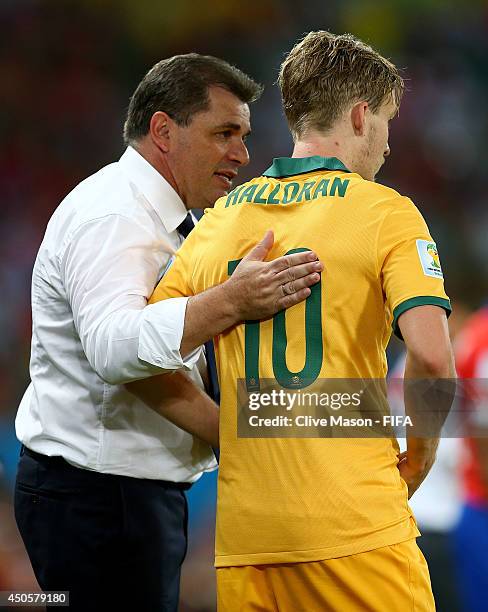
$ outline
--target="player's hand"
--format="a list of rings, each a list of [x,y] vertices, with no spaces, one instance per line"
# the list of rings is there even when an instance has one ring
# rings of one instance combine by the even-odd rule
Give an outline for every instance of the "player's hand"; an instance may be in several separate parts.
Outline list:
[[[398,467],[401,476],[406,482],[408,489],[408,498],[410,499],[426,477],[430,470],[435,460],[435,455],[427,461],[417,462],[412,459],[408,454],[408,451],[404,451],[398,455]]]
[[[240,262],[230,279],[225,283],[229,298],[238,307],[238,317],[240,321],[267,318],[273,316],[276,312],[290,307],[306,299],[311,293],[310,287],[317,283],[320,279],[320,273],[323,269],[323,265],[317,260],[317,256],[312,250],[284,256],[268,262],[264,261],[274,243],[274,236],[272,231],[268,231],[262,240]]]

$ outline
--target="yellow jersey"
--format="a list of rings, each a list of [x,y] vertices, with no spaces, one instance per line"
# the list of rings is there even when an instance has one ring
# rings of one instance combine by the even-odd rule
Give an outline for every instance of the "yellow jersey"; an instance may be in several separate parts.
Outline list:
[[[407,500],[407,488],[397,469],[398,447],[395,438],[246,438],[237,435],[237,380],[244,379],[250,389],[260,379],[275,379],[286,387],[321,378],[383,379],[387,374],[386,347],[399,315],[417,305],[432,304],[450,311],[436,246],[418,209],[410,200],[391,189],[351,173],[338,159],[315,156],[306,158],[277,158],[263,175],[239,186],[209,209],[187,239],[151,298],[151,302],[172,297],[194,295],[227,279],[241,259],[270,228],[274,230],[275,242],[268,259],[299,249],[313,249],[326,268],[306,301],[265,321],[244,323],[224,332],[214,340],[221,388],[220,449],[216,542],[216,567],[315,561],[355,554],[412,539],[419,534]]]

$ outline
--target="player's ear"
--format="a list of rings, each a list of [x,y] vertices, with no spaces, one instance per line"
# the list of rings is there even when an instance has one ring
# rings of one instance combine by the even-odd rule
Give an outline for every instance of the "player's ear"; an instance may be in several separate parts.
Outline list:
[[[365,132],[366,113],[367,113],[369,107],[368,102],[362,101],[353,105],[351,112],[351,124],[355,135],[359,136],[363,136]]]
[[[168,114],[162,111],[157,111],[152,116],[150,122],[150,130],[149,130],[151,139],[158,149],[166,153],[170,150],[172,138],[172,133],[174,129],[174,122]]]

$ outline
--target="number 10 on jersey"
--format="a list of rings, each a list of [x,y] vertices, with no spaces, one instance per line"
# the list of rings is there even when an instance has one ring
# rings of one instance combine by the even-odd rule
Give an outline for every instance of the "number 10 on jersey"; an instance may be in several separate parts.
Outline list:
[[[286,325],[286,311],[282,310],[274,315],[273,320],[272,361],[274,377],[281,387],[299,389],[307,386],[317,379],[321,370],[323,358],[323,351],[321,305],[321,280],[311,288],[311,295],[306,299],[305,308],[305,363],[303,369],[297,372],[291,372],[288,368],[286,361],[287,338]],[[248,391],[259,391],[260,387],[259,370],[260,342],[260,321],[245,321],[245,369],[246,387]],[[228,275],[232,274],[241,260],[228,261]],[[311,250],[307,248],[297,248],[287,251],[286,255]]]

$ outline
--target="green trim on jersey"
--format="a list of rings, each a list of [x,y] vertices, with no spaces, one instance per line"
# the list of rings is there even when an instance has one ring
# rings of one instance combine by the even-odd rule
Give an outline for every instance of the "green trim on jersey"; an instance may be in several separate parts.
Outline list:
[[[398,305],[393,312],[393,321],[392,325],[395,335],[402,340],[404,339],[398,326],[398,319],[401,314],[412,308],[423,305],[433,305],[443,307],[448,318],[452,310],[449,299],[448,300],[434,296],[420,296],[408,299]]]
[[[262,175],[273,178],[281,178],[294,176],[319,170],[338,170],[346,172],[350,172],[342,162],[338,159],[333,157],[329,158],[318,156],[313,156],[302,158],[290,158],[284,157],[278,158],[274,158],[272,165]]]

